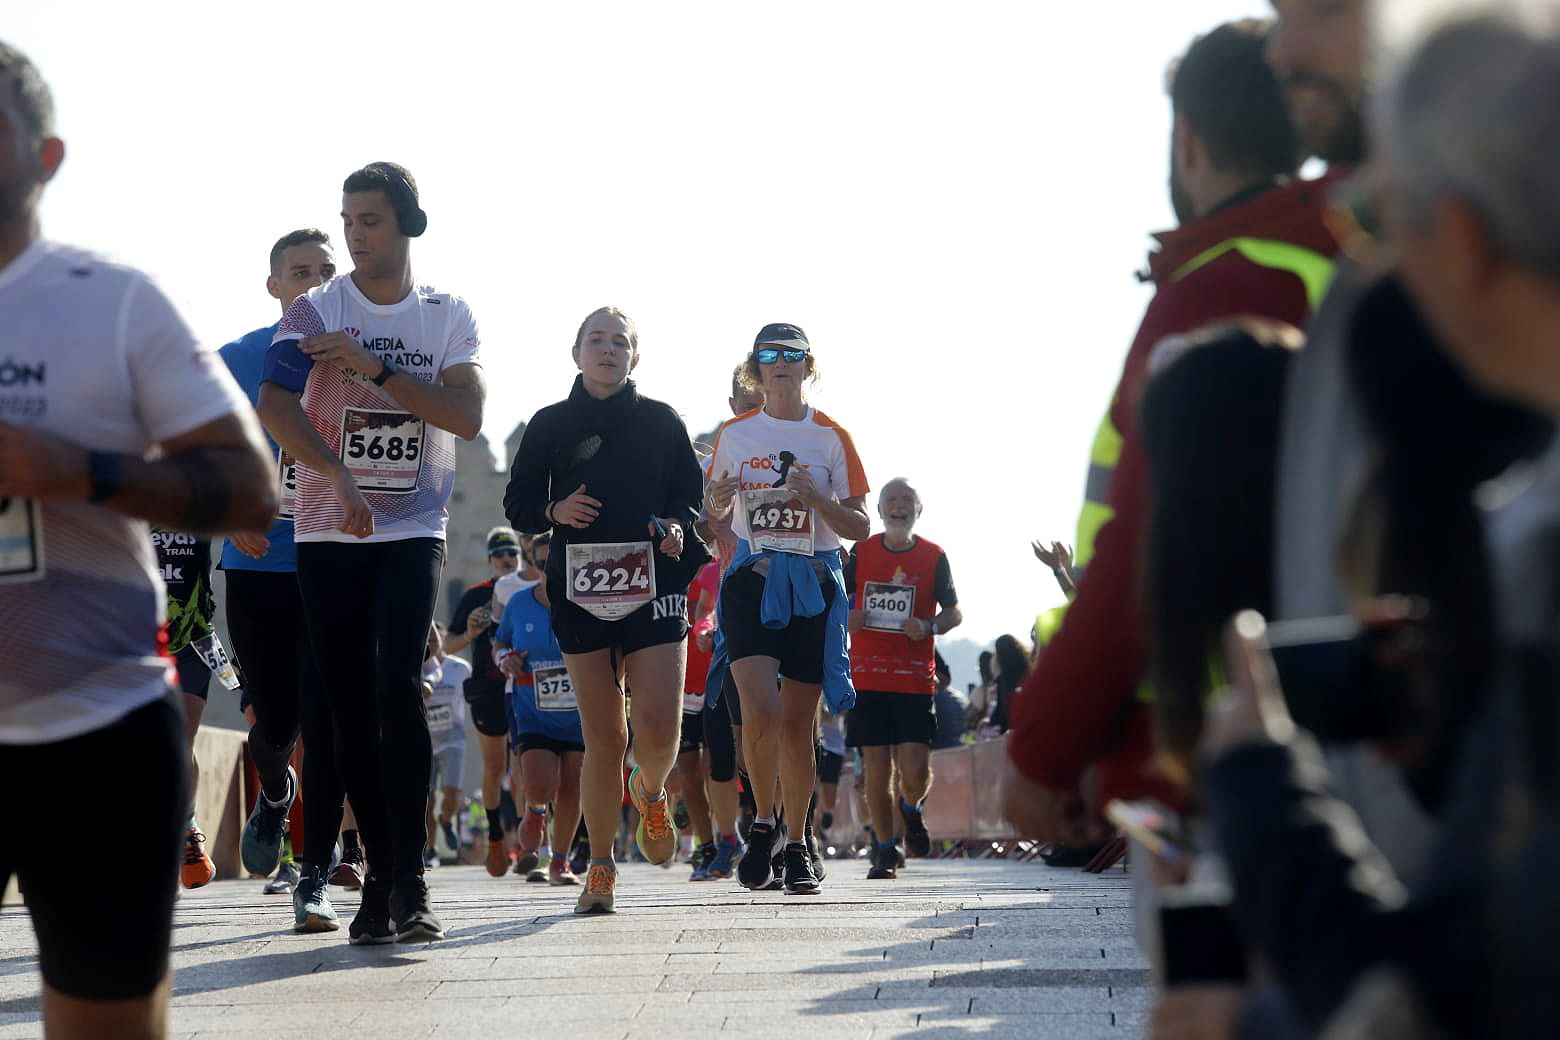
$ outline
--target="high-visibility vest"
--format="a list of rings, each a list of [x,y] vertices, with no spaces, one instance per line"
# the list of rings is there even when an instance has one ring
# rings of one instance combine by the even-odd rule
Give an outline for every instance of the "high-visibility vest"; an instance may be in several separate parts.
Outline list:
[[[1230,252],[1237,252],[1255,265],[1288,272],[1296,276],[1305,288],[1309,309],[1314,313],[1325,295],[1334,273],[1334,261],[1322,254],[1288,242],[1255,238],[1237,237],[1222,242],[1199,254],[1174,272],[1169,281],[1176,282]],[[1078,581],[1094,556],[1097,534],[1113,514],[1107,502],[1124,441],[1110,417],[1118,399],[1113,398],[1096,434],[1091,451],[1083,506],[1079,516],[1074,557],[1074,579]]]

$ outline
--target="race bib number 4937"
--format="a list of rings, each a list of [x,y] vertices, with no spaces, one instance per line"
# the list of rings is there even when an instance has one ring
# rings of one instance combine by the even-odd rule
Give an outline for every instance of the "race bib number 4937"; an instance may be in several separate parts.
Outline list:
[[[383,493],[405,493],[416,491],[425,443],[425,423],[408,412],[349,408],[344,409],[341,437],[340,456],[361,491]]]
[[[655,599],[655,574],[652,545],[647,541],[622,543],[570,544],[567,549],[566,576],[569,600],[602,620],[620,620]]]
[[[786,488],[762,488],[742,491],[743,507],[749,531],[749,539],[754,552],[765,550],[811,556],[814,550],[813,510]]]
[[[0,583],[19,583],[37,581],[44,577],[44,548],[41,503],[32,499],[16,497],[0,498]]]

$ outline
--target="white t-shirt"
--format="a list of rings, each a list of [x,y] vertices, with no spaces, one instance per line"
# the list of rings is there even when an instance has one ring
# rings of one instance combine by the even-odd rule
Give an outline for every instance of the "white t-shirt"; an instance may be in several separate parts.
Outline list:
[[[80,250],[40,240],[0,271],[0,421],[45,431],[92,450],[143,456],[155,445],[250,406],[216,353],[202,348],[166,297],[143,273]],[[170,661],[158,654],[158,632],[166,617],[165,595],[147,524],[89,502],[38,502],[0,499],[0,744],[36,744],[62,740],[103,728],[166,693],[171,683]]]
[[[479,335],[469,307],[460,298],[421,286],[395,305],[378,305],[368,301],[345,274],[297,299],[284,315],[267,358],[263,379],[302,393],[302,407],[327,447],[347,464],[374,513],[375,534],[363,539],[336,530],[344,517],[328,479],[299,462],[294,513],[297,542],[369,542],[445,536],[447,504],[455,479],[455,434],[414,417],[383,388],[374,386],[365,375],[312,361],[295,349],[298,339],[344,330],[374,354],[411,376],[434,384],[450,366],[478,363]]]
[[[783,471],[792,466],[807,469],[819,491],[831,492],[839,500],[866,495],[870,491],[863,467],[848,433],[822,413],[810,408],[800,421],[779,420],[758,409],[734,418],[720,428],[706,474],[715,479],[727,474],[738,477],[740,485],[732,516],[732,528],[737,538],[747,540],[751,535],[743,493],[773,487]],[[813,517],[813,551],[821,552],[840,548],[840,539],[820,517]]]
[[[424,664],[423,677],[433,688],[433,696],[425,705],[433,752],[437,753],[448,748],[464,745],[466,725],[464,682],[471,674],[471,666],[461,657],[447,656],[442,660],[431,659]]]

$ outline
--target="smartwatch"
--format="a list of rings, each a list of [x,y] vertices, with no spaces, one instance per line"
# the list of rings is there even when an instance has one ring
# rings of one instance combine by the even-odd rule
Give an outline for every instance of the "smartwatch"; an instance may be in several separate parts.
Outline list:
[[[119,491],[123,483],[122,464],[118,455],[106,452],[92,451],[89,455],[89,470],[90,492],[88,500],[91,503],[101,503]]]
[[[376,387],[383,387],[390,377],[398,371],[388,359],[381,359],[382,367],[381,373],[377,376],[372,378],[371,381]]]

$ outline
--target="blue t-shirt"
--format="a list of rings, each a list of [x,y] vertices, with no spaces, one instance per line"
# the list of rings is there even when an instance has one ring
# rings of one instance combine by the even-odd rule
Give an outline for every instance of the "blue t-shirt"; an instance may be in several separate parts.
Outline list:
[[[514,737],[532,733],[558,741],[583,744],[583,735],[576,700],[559,645],[553,633],[548,610],[537,601],[534,589],[528,589],[515,595],[505,607],[494,640],[526,654],[525,667],[532,680],[532,685],[512,684],[511,708]]]
[[[221,348],[219,355],[253,406],[257,404],[267,354],[278,326],[274,324],[267,328],[256,330]],[[296,572],[296,559],[293,522],[289,515],[274,520],[267,534],[271,544],[266,556],[258,560],[242,554],[229,542],[224,543],[220,564],[221,569],[292,573]],[[280,467],[280,447],[267,435],[267,440],[274,458]]]

